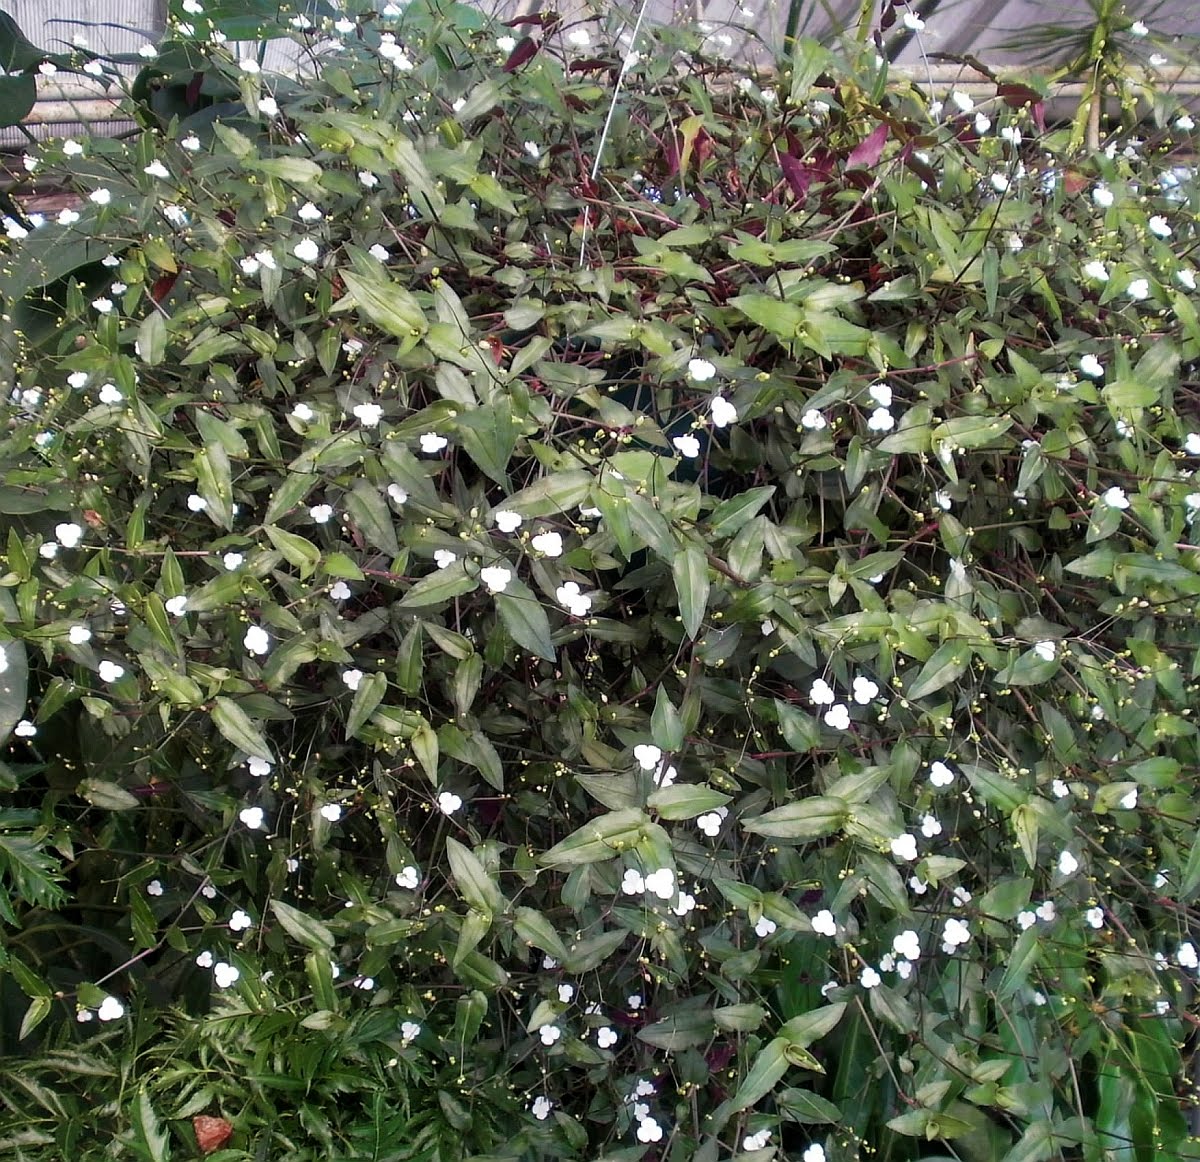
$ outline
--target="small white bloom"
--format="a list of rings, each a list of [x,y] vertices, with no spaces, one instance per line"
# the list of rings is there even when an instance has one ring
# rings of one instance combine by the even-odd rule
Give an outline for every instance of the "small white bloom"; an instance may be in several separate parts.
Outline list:
[[[1104,366],[1094,354],[1088,353],[1083,356],[1080,360],[1079,366],[1081,373],[1090,378],[1100,378],[1104,376],[1105,372]]]
[[[751,1152],[764,1149],[769,1145],[772,1135],[769,1130],[761,1130],[756,1133],[750,1134],[745,1136],[742,1141],[742,1150]]]
[[[1043,661],[1053,661],[1057,655],[1057,642],[1047,639],[1035,643],[1033,649],[1036,656]]]
[[[239,819],[252,831],[261,831],[266,825],[266,820],[261,807],[243,807],[238,814]]]
[[[950,918],[945,923],[943,934],[943,947],[949,946],[950,950],[969,941],[970,937],[969,927],[967,923],[956,918]]]
[[[700,444],[698,439],[692,435],[672,437],[672,443],[681,456],[687,459],[693,459],[698,457],[700,452]]]
[[[83,529],[76,523],[61,523],[55,526],[55,536],[64,548],[71,549],[76,548],[82,539]]]
[[[719,428],[723,428],[737,421],[738,415],[736,408],[722,396],[717,396],[711,401],[710,408],[713,424]]]
[[[512,53],[516,46],[517,42],[515,38],[509,35],[505,35],[497,38],[496,42],[496,46],[499,51],[507,54]]]
[[[1107,268],[1103,262],[1099,260],[1091,260],[1083,266],[1082,271],[1085,277],[1098,281],[1105,282],[1109,280],[1109,274]]]
[[[558,1026],[552,1025],[544,1025],[538,1030],[540,1039],[544,1046],[549,1047],[555,1044],[562,1036],[562,1031]]]
[[[568,33],[566,38],[568,43],[574,47],[581,48],[589,46],[591,43],[590,35],[587,29],[577,28]]]
[[[694,910],[696,906],[696,900],[694,896],[686,892],[680,891],[678,896],[671,906],[672,912],[679,917],[684,917]]]
[[[357,691],[364,677],[364,673],[359,669],[349,669],[341,672],[341,680],[348,689],[352,691]]]
[[[853,700],[860,705],[867,705],[879,695],[879,687],[874,681],[864,676],[858,676],[853,680],[852,687]]]
[[[235,984],[240,977],[240,970],[235,966],[223,961],[219,961],[214,966],[214,981],[218,988],[228,988]]]
[[[423,453],[430,454],[435,454],[441,451],[447,446],[448,442],[447,438],[435,433],[425,433],[420,436],[419,441],[420,448]]]
[[[1064,798],[1070,793],[1068,785],[1062,780],[1056,778],[1051,782],[1052,792],[1056,798]]]
[[[198,494],[192,493],[186,499],[186,505],[189,510],[194,513],[198,513],[204,511],[207,507],[207,501]]]
[[[818,1143],[808,1146],[802,1156],[801,1162],[826,1162],[826,1157],[824,1149],[822,1145]]]
[[[696,818],[696,825],[702,833],[710,837],[714,837],[719,833],[723,820],[727,814],[727,809],[719,807],[716,811],[703,814]]]
[[[242,565],[244,559],[243,554],[231,551],[223,555],[222,560],[223,567],[228,571],[234,571]]]
[[[195,961],[196,965],[204,969],[212,968],[214,964],[214,958],[212,952],[208,950],[204,950],[200,954],[196,956]]]
[[[365,188],[369,189],[377,187],[379,183],[379,179],[375,174],[368,170],[361,170],[356,174],[360,184]]]
[[[1023,932],[1027,930],[1035,924],[1037,920],[1037,916],[1035,912],[1031,910],[1023,910],[1017,915],[1016,922]]]
[[[1049,923],[1053,922],[1056,917],[1056,907],[1053,901],[1048,900],[1042,902],[1035,910],[1036,916],[1044,922]]]
[[[380,405],[373,403],[361,403],[354,407],[352,413],[365,427],[371,428],[378,425],[383,415],[383,409]]]
[[[74,157],[82,155],[84,151],[84,147],[79,143],[72,139],[67,139],[62,146],[64,154],[68,157]]]
[[[541,154],[541,150],[538,144],[533,141],[525,141],[523,144],[524,151],[533,159],[538,159]]]
[[[117,1020],[125,1015],[125,1008],[121,1001],[114,996],[110,995],[105,997],[97,1011],[97,1015],[102,1022],[109,1022]]]
[[[16,737],[25,738],[35,737],[37,733],[37,729],[34,723],[28,719],[22,719],[17,722],[14,728],[13,732]]]
[[[343,809],[341,805],[337,803],[329,803],[321,806],[319,813],[326,820],[330,822],[336,822],[340,820],[343,813]]]
[[[264,267],[271,270],[277,269],[277,262],[273,254],[270,250],[264,249],[254,253],[254,258]]]
[[[1150,291],[1149,281],[1145,278],[1138,278],[1131,281],[1126,288],[1126,294],[1132,299],[1139,301],[1146,299],[1149,295]]]
[[[188,599],[186,595],[177,595],[166,600],[164,606],[167,612],[173,616],[180,617],[184,615],[187,609]]]
[[[239,69],[243,72],[249,75],[256,75],[261,72],[261,68],[257,60],[253,58],[242,58],[239,62]]]
[[[1190,942],[1183,942],[1179,947],[1176,958],[1181,967],[1195,969],[1200,967],[1200,958],[1194,945]]]
[[[454,563],[457,559],[457,555],[452,551],[444,549],[435,550],[433,555],[435,563],[438,569],[445,569]]]
[[[1105,916],[1103,909],[1097,906],[1088,909],[1085,913],[1085,919],[1087,924],[1094,929],[1099,929],[1103,927]]]
[[[462,807],[463,803],[462,799],[458,795],[451,792],[440,792],[437,798],[437,804],[442,813],[448,816],[452,815]]]
[[[275,98],[269,96],[265,96],[258,99],[258,106],[260,113],[272,118],[279,115],[279,107]]]
[[[836,700],[835,690],[823,679],[817,678],[810,687],[809,696],[810,700],[816,705],[832,705]]]
[[[1092,198],[1094,202],[1098,207],[1105,208],[1111,207],[1114,201],[1114,196],[1110,190],[1104,185],[1099,185],[1092,190]]]
[[[321,210],[311,201],[306,201],[297,212],[297,216],[303,221],[308,222],[313,222],[321,220],[324,216]]]
[[[706,382],[714,378],[716,371],[715,365],[705,358],[694,358],[689,361],[687,369],[689,378],[696,382]]]
[[[777,930],[777,924],[766,916],[761,916],[755,925],[754,931],[759,938],[767,938]]]
[[[156,159],[143,168],[143,172],[149,176],[161,179],[165,179],[170,177],[170,172],[160,160]]]
[[[1068,850],[1064,850],[1060,855],[1058,861],[1058,868],[1060,873],[1064,876],[1072,876],[1078,869],[1079,863],[1075,856]]]
[[[1155,236],[1164,239],[1171,236],[1172,229],[1164,215],[1154,215],[1148,219],[1148,228]]]
[[[310,518],[315,522],[319,524],[327,523],[333,515],[333,508],[328,504],[320,504],[311,507],[309,511]]]
[[[868,419],[867,425],[869,430],[884,432],[892,430],[895,424],[895,420],[888,408],[880,406],[874,409]]]
[[[537,1120],[544,1121],[548,1118],[553,1109],[553,1103],[546,1095],[540,1095],[532,1102],[531,1111]]]
[[[263,656],[269,651],[271,639],[268,633],[260,627],[251,625],[246,631],[243,640],[244,648],[250,653],[257,656]]]
[[[101,297],[92,301],[91,306],[100,314],[107,314],[112,312],[113,308],[113,304],[111,300],[107,298]]]
[[[180,142],[181,148],[187,151],[192,152],[198,151],[201,147],[201,142],[198,136],[193,133],[186,136]]]
[[[924,895],[928,890],[928,885],[916,875],[909,877],[908,884],[909,890],[916,895]]]
[[[572,616],[582,618],[590,611],[592,603],[592,597],[581,592],[578,582],[569,581],[558,587],[555,593],[556,600],[567,609]]]
[[[393,483],[388,485],[387,492],[390,499],[397,505],[402,505],[407,502],[408,498],[407,491],[397,484]]]
[[[922,31],[925,27],[925,22],[916,12],[910,11],[906,11],[901,21],[908,30],[916,32]]]
[[[369,252],[371,256],[381,263],[387,262],[390,256],[388,250],[380,244],[376,243],[370,247]]]
[[[1124,490],[1116,485],[1108,489],[1102,494],[1101,499],[1106,506],[1120,510],[1124,510],[1130,508],[1130,502]]]
[[[1182,113],[1176,120],[1174,124],[1176,128],[1184,132],[1189,132],[1195,128],[1195,123],[1192,117],[1186,113]]]
[[[813,931],[831,938],[836,936],[837,928],[835,919],[831,911],[827,909],[821,909],[811,920]]]
[[[1188,290],[1193,291],[1197,290],[1197,282],[1195,272],[1187,267],[1176,271],[1175,276],[1178,282]]]
[[[844,703],[835,703],[823,716],[825,723],[832,728],[841,731],[849,729],[851,722],[849,711]]]
[[[248,913],[241,909],[238,909],[233,912],[228,922],[228,926],[232,932],[240,932],[248,929],[253,926],[253,922]]]
[[[617,1043],[618,1039],[618,1035],[610,1026],[602,1026],[597,1031],[597,1044],[600,1049],[609,1049]]]
[[[77,624],[71,626],[68,631],[68,641],[74,645],[82,645],[87,643],[91,639],[92,635],[90,629],[83,625]],[[5,664],[0,666],[0,672],[7,668],[6,661]]]
[[[891,841],[891,851],[894,856],[905,861],[915,861],[918,857],[918,850],[915,837],[909,833],[904,833]]]
[[[1014,146],[1020,146],[1022,139],[1022,133],[1019,127],[1015,126],[1005,126],[998,131],[1001,139]]]
[[[1137,807],[1139,795],[1138,788],[1134,787],[1118,801],[1118,806],[1126,810],[1132,810]]]
[[[394,877],[397,886],[409,890],[415,890],[419,887],[420,881],[420,872],[415,866],[407,865]]]
[[[481,569],[479,576],[489,593],[495,594],[502,593],[507,587],[512,578],[512,574],[509,569],[499,566],[489,566]]]
[[[895,954],[911,961],[917,961],[920,956],[920,943],[918,935],[914,930],[908,929],[893,938],[892,947]]]
[[[421,1033],[422,1027],[419,1023],[411,1021],[403,1021],[400,1029],[403,1043],[409,1043],[415,1040]]]
[[[655,1143],[661,1140],[663,1136],[663,1129],[653,1117],[646,1117],[638,1121],[636,1134],[638,1141],[644,1143]]]
[[[61,225],[68,226],[76,224],[80,219],[80,214],[74,210],[69,208],[65,208],[58,213],[56,221]]]
[[[270,774],[273,766],[271,760],[260,756],[250,756],[247,760],[247,765],[248,771],[252,777],[263,778]]]
[[[125,672],[124,667],[114,662],[107,660],[99,662],[98,671],[100,679],[107,684],[114,683],[124,676]]]
[[[882,978],[877,970],[871,966],[867,966],[863,971],[860,977],[860,982],[865,989],[872,989],[879,986],[882,982]]]
[[[634,747],[634,757],[643,771],[651,771],[656,769],[662,760],[662,751],[658,746],[651,744],[639,744]]]
[[[1130,26],[1129,31],[1132,36],[1139,38],[1147,36],[1149,32],[1148,26],[1142,20],[1135,20]]]
[[[500,531],[506,534],[514,532],[522,523],[523,519],[521,515],[509,510],[495,510],[492,515],[493,522]]]
[[[530,543],[534,550],[548,557],[555,558],[561,556],[563,551],[563,542],[560,534],[552,531],[546,531],[533,536]]]
[[[332,600],[337,601],[343,601],[347,600],[352,596],[352,592],[345,581],[339,580],[331,587],[329,595]]]
[[[643,895],[646,889],[645,878],[635,869],[625,869],[621,885],[621,893],[629,895]]]
[[[300,240],[293,248],[293,254],[303,262],[312,263],[316,261],[320,254],[320,246],[314,239],[306,237]]]
[[[963,113],[969,113],[973,111],[975,106],[973,100],[968,94],[956,90],[951,93],[950,98],[953,104]]]
[[[676,893],[675,872],[667,868],[660,868],[645,877],[645,890],[663,900],[670,900]]]

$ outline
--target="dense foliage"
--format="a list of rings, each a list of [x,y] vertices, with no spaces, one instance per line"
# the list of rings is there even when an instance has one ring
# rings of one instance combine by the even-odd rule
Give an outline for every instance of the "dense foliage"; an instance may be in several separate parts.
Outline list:
[[[1198,574],[1196,182],[1171,158],[1191,119],[1158,97],[1148,138],[1083,155],[1023,84],[934,104],[856,41],[838,55],[805,43],[769,87],[707,56],[690,32],[647,31],[637,53],[546,18],[498,31],[467,10],[414,3],[378,17],[297,16],[288,32],[317,70],[303,81],[229,49],[264,32],[252,18],[189,5],[134,87],[137,135],[47,145],[25,165],[79,189],[83,203],[40,225],[9,219],[0,282],[6,306],[0,731],[12,735],[0,778],[0,1051],[7,1055],[0,1132],[8,1157],[193,1157],[198,1144],[219,1159],[962,1159],[970,1162],[1198,1157],[1184,1114],[1196,967]]]

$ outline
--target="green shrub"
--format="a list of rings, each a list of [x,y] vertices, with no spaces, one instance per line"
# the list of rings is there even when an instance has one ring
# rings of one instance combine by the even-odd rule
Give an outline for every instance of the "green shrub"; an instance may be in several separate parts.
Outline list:
[[[262,33],[210,11],[139,78],[141,133],[43,150],[36,171],[78,184],[84,207],[13,238],[0,285],[11,321],[0,509],[7,513],[1,730],[13,732],[0,823],[5,1146],[25,1158],[190,1156],[194,1115],[226,1117],[234,1135],[214,1157],[299,1159],[770,1158],[1134,1159],[1196,1156],[1175,1091],[1187,1071],[1200,846],[1196,838],[1197,508],[1196,186],[1169,154],[1188,123],[1163,102],[1149,140],[1082,157],[1041,120],[1036,91],[1011,84],[977,109],[889,82],[871,47],[838,57],[806,43],[770,89],[698,54],[691,33],[660,29],[636,59],[550,20],[498,33],[467,10],[414,3],[397,19],[344,19],[312,80],[272,75],[208,37],[211,16],[233,39]]]

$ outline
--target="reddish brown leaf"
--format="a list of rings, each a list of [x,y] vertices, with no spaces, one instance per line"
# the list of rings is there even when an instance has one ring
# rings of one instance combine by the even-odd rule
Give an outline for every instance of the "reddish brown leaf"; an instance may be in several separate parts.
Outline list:
[[[221,1148],[228,1142],[233,1133],[233,1126],[224,1118],[200,1115],[193,1118],[193,1125],[199,1149],[205,1154],[212,1153]]]
[[[534,57],[540,48],[539,42],[529,37],[524,37],[516,46],[503,67],[503,71],[507,73],[513,72]]]
[[[1018,109],[1027,106],[1032,106],[1041,102],[1041,97],[1034,89],[1019,83],[1005,82],[998,85],[997,94],[1010,108]]]
[[[177,271],[163,275],[154,281],[151,287],[151,297],[155,303],[160,303],[170,292],[178,277]]]
[[[847,160],[847,169],[864,168],[870,168],[878,164],[888,138],[889,126],[885,123],[881,123],[852,150]]]

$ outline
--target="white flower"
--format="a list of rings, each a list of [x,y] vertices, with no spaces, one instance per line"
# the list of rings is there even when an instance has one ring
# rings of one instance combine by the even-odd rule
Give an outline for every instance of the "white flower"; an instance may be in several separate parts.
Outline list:
[[[180,146],[185,150],[191,152],[198,151],[201,147],[201,142],[198,136],[193,133],[183,138],[180,142]]]
[[[368,251],[371,256],[381,263],[387,262],[390,256],[389,252],[383,245],[376,243],[371,246]]]
[[[224,961],[219,961],[214,966],[214,980],[218,988],[228,988],[235,984],[240,977],[240,969]]]
[[[222,559],[223,567],[228,571],[234,571],[240,567],[244,560],[243,554],[231,551],[223,555]]]
[[[663,752],[658,746],[651,744],[639,744],[634,747],[634,757],[643,771],[651,771],[656,769],[662,760]]]
[[[676,916],[683,917],[687,915],[696,908],[696,900],[694,896],[686,892],[680,891],[678,897],[671,907],[673,912]]]
[[[496,46],[498,50],[504,53],[511,53],[516,47],[517,42],[515,38],[509,35],[505,35],[497,38],[496,42]]]
[[[231,916],[228,923],[230,930],[234,932],[238,932],[246,930],[253,927],[253,922],[248,913],[241,909],[237,909]]]
[[[239,62],[239,69],[243,72],[249,75],[255,75],[260,73],[261,69],[258,61],[253,58],[242,58]]]
[[[67,139],[62,146],[64,154],[69,157],[81,156],[84,151],[84,147],[79,143],[71,139]]]
[[[1177,271],[1175,276],[1178,282],[1187,289],[1193,291],[1197,290],[1197,282],[1195,272],[1190,269],[1185,268]]]
[[[1001,139],[1014,146],[1020,146],[1022,139],[1022,133],[1019,127],[1015,126],[1005,126],[998,131]]]
[[[524,150],[531,158],[537,160],[540,156],[541,150],[537,143],[533,141],[524,141],[523,146]]]
[[[111,1022],[119,1019],[125,1015],[125,1008],[121,1001],[111,995],[107,995],[97,1010],[97,1015],[102,1022]]]
[[[879,688],[876,682],[866,677],[861,675],[854,678],[852,685],[853,700],[860,705],[867,705],[879,695]]]
[[[719,808],[715,811],[703,814],[697,817],[695,822],[700,831],[710,837],[714,837],[719,833],[722,823],[728,812],[726,808]]]
[[[98,671],[100,679],[107,684],[114,683],[124,676],[126,671],[122,666],[114,662],[107,660],[99,662]]]
[[[331,587],[329,595],[332,600],[339,601],[343,601],[347,600],[351,597],[352,593],[345,581],[339,580]]]
[[[336,822],[340,820],[343,813],[343,809],[341,805],[336,803],[329,803],[321,806],[319,813],[326,820],[330,822]]]
[[[302,261],[308,263],[315,262],[320,254],[320,246],[314,239],[306,237],[300,240],[293,248],[293,254]]]
[[[974,100],[967,94],[960,91],[953,91],[950,96],[950,99],[961,112],[966,113],[973,111],[974,107]]]
[[[554,1045],[562,1036],[562,1031],[558,1026],[552,1025],[544,1025],[538,1030],[540,1039],[543,1045],[547,1047]]]
[[[892,430],[895,424],[895,420],[888,408],[880,406],[874,409],[868,419],[868,430],[884,432]]]
[[[860,982],[865,989],[872,989],[879,986],[882,982],[882,978],[876,969],[868,965],[863,971],[860,977]]]
[[[196,965],[204,969],[212,968],[214,963],[214,958],[212,952],[208,950],[204,950],[200,954],[196,956],[195,961]]]
[[[826,1162],[826,1156],[823,1146],[819,1144],[811,1144],[803,1153],[801,1162]]]
[[[1053,901],[1048,900],[1043,902],[1035,909],[1035,913],[1038,918],[1047,923],[1052,922],[1056,917],[1056,907]]]
[[[609,1049],[618,1042],[618,1035],[610,1026],[602,1026],[597,1031],[597,1044],[600,1049]]]
[[[766,916],[761,916],[755,925],[754,931],[759,938],[767,938],[777,930],[777,924]]]
[[[433,556],[438,569],[443,569],[447,568],[457,560],[457,556],[454,552],[444,549],[439,549],[434,552]]]
[[[822,412],[814,408],[810,408],[804,412],[801,418],[801,425],[806,429],[816,431],[824,430],[828,425],[827,421]]]
[[[265,96],[258,99],[259,112],[271,118],[279,115],[279,107],[277,102],[273,97]],[[318,210],[318,217],[320,215]]]
[[[364,676],[363,672],[359,669],[353,668],[341,672],[341,679],[350,691],[357,691]]]
[[[167,612],[173,616],[178,617],[183,616],[187,609],[188,599],[186,595],[177,595],[166,600],[164,606]]]
[[[908,881],[908,888],[916,895],[924,895],[928,889],[928,885],[917,876],[913,874]]]
[[[555,558],[562,555],[563,549],[563,542],[560,534],[552,531],[547,531],[535,535],[531,540],[531,548],[547,557]]]
[[[571,46],[581,48],[589,46],[591,42],[590,33],[585,29],[579,28],[573,30],[567,34],[566,40]]]
[[[1164,239],[1172,235],[1172,229],[1164,215],[1154,215],[1148,219],[1148,229],[1157,237]]]
[[[1088,909],[1085,913],[1085,919],[1088,925],[1094,929],[1099,929],[1103,927],[1104,923],[1104,910],[1100,907],[1096,906]]]
[[[867,390],[870,397],[878,407],[888,408],[891,406],[893,399],[893,393],[890,386],[881,382],[871,383]]]
[[[37,729],[33,722],[28,719],[22,719],[17,722],[14,728],[13,732],[16,737],[25,738],[35,737],[37,733]]]
[[[108,205],[111,201],[111,192],[106,188],[101,187],[93,191],[89,195],[89,200],[96,204],[101,206]]]
[[[675,874],[673,870],[666,868],[660,868],[645,877],[645,887],[647,892],[652,894],[663,900],[669,900],[676,894]]]
[[[688,375],[694,382],[706,382],[712,379],[716,374],[715,365],[706,359],[694,358],[688,362]]]
[[[664,763],[657,768],[653,774],[653,781],[656,787],[669,787],[675,783],[678,775],[677,768],[672,765],[667,765]]]
[[[369,189],[377,187],[379,183],[379,179],[375,174],[368,170],[360,170],[357,174],[357,178],[363,187]]]
[[[309,511],[310,518],[315,522],[321,524],[328,522],[333,515],[333,507],[327,504],[319,504],[311,507]]]
[[[663,1130],[657,1121],[650,1116],[639,1120],[636,1135],[639,1142],[646,1143],[655,1143],[661,1140],[663,1136]]]
[[[1057,642],[1047,639],[1035,643],[1033,650],[1036,656],[1043,661],[1053,661],[1057,655]]]
[[[1191,942],[1184,942],[1179,947],[1176,958],[1179,964],[1184,968],[1195,969],[1200,967],[1200,957],[1198,957],[1197,950]]]
[[[247,760],[247,765],[248,771],[252,777],[263,778],[270,774],[273,766],[271,760],[260,756],[250,756]]]
[[[250,653],[257,656],[263,656],[269,651],[271,638],[268,633],[260,627],[252,625],[246,630],[243,641],[245,649]]]
[[[1061,875],[1066,876],[1072,875],[1078,870],[1079,862],[1069,850],[1064,850],[1060,855],[1058,861],[1058,868]]]
[[[271,270],[277,269],[277,263],[273,254],[270,250],[264,249],[254,253],[254,258],[264,267]]]
[[[1100,378],[1104,376],[1105,372],[1104,366],[1094,354],[1088,353],[1081,358],[1079,364],[1080,371],[1086,376],[1090,378]]]
[[[321,220],[324,216],[321,210],[311,201],[306,201],[297,212],[297,216],[303,221],[308,222],[313,222]]]
[[[513,533],[522,523],[523,519],[521,515],[509,510],[495,510],[492,515],[493,522],[502,533]]]
[[[736,408],[722,396],[717,396],[711,402],[710,407],[713,424],[719,428],[723,428],[737,421],[738,415]]]
[[[635,869],[625,869],[621,885],[621,893],[629,895],[643,895],[646,889],[645,878]]]
[[[1105,185],[1099,185],[1092,190],[1092,198],[1094,202],[1098,207],[1105,208],[1112,206],[1114,199],[1112,192]]]
[[[99,314],[109,314],[113,309],[113,304],[111,300],[107,298],[101,297],[92,301],[91,305]]]
[[[82,389],[90,381],[87,372],[77,371],[67,375],[67,382],[70,387],[74,389]]]
[[[946,920],[943,932],[943,948],[948,947],[951,952],[957,946],[967,943],[970,939],[969,924],[956,918]]]
[[[1035,912],[1031,910],[1023,910],[1017,915],[1016,922],[1023,932],[1027,930],[1035,924],[1037,920],[1037,916]]]
[[[71,626],[68,631],[68,641],[74,645],[82,645],[87,643],[91,639],[92,635],[90,629],[83,625],[76,624]],[[0,666],[0,672],[7,668],[6,661],[5,664]]]
[[[898,858],[907,861],[915,861],[918,857],[918,850],[915,837],[909,833],[905,833],[892,840],[890,845],[892,854]]]
[[[419,441],[420,448],[423,453],[430,454],[436,454],[442,450],[447,446],[448,442],[447,438],[435,433],[425,433],[420,436]]]
[[[122,402],[124,398],[123,394],[113,383],[106,383],[100,389],[98,395],[99,402],[103,404],[114,405]]]
[[[1091,260],[1083,266],[1082,272],[1086,277],[1097,281],[1106,282],[1109,278],[1109,274],[1104,262],[1097,260]]]
[[[143,172],[149,176],[161,179],[165,179],[170,177],[170,172],[160,160],[156,159],[143,168]]]
[[[479,575],[489,593],[495,594],[502,593],[507,587],[512,578],[512,574],[509,569],[499,566],[489,566],[481,569]]]
[[[555,594],[556,600],[567,609],[572,616],[583,618],[590,611],[592,603],[592,597],[581,593],[579,585],[575,582],[569,581],[558,587]]]
[[[540,1095],[532,1102],[531,1111],[537,1120],[545,1121],[553,1110],[553,1103],[546,1095]]]
[[[407,491],[397,484],[393,483],[388,485],[387,492],[390,499],[397,505],[402,505],[407,502],[408,498]]]
[[[908,929],[893,938],[892,947],[895,954],[911,961],[919,960],[920,953],[920,943],[918,935],[914,930]]]
[[[264,809],[257,807],[243,808],[239,813],[239,819],[246,827],[252,830],[257,830],[264,829],[265,825]]]
[[[73,225],[80,220],[80,214],[75,210],[68,208],[64,208],[57,216],[57,222],[61,225],[66,226]]]
[[[71,549],[77,547],[82,538],[83,530],[77,523],[61,523],[55,526],[55,536],[64,548]]]
[[[1116,485],[1108,489],[1102,494],[1101,499],[1106,506],[1117,509],[1124,510],[1130,508],[1130,502],[1124,490]]]
[[[409,1043],[416,1039],[421,1033],[422,1027],[419,1023],[411,1021],[403,1021],[400,1029],[403,1043]]]
[[[1149,32],[1148,26],[1142,20],[1136,20],[1129,26],[1129,31],[1132,36],[1139,38],[1147,36]]]
[[[825,723],[832,728],[843,731],[849,729],[851,721],[848,709],[845,704],[836,703],[823,716]]]
[[[1134,787],[1118,801],[1118,806],[1126,810],[1132,810],[1136,808],[1139,795],[1138,788]]]
[[[192,493],[186,499],[186,505],[189,510],[194,513],[198,513],[204,511],[207,507],[207,501],[198,494]]]
[[[419,871],[415,866],[407,865],[394,877],[397,886],[410,890],[415,890],[419,887],[420,881],[420,875]]]
[[[932,838],[942,833],[943,828],[940,822],[934,815],[926,813],[922,816],[921,829],[922,835],[927,838]]]
[[[370,428],[378,425],[383,415],[383,409],[380,405],[368,402],[359,404],[354,407],[352,413],[364,426]]]
[[[916,12],[910,11],[906,11],[901,21],[908,30],[916,32],[922,31],[925,27],[925,22]]]
[[[448,816],[452,815],[462,807],[463,803],[462,799],[456,794],[446,791],[439,793],[437,800],[437,804],[442,813]]]
[[[836,936],[837,928],[836,922],[832,912],[827,909],[821,909],[811,920],[813,931],[831,938]]]
[[[816,705],[832,705],[836,700],[836,696],[832,688],[824,679],[817,678],[810,687],[809,696],[810,700]]]
[[[698,439],[691,435],[672,437],[672,443],[683,458],[690,459],[697,458],[700,452],[700,444]]]
[[[1062,780],[1057,778],[1052,781],[1052,792],[1056,798],[1064,798],[1070,793],[1068,785]]]

